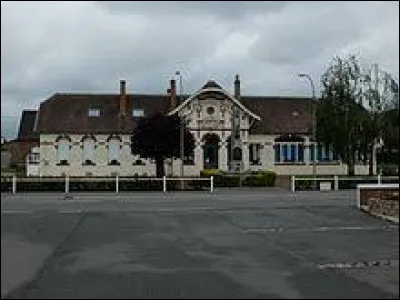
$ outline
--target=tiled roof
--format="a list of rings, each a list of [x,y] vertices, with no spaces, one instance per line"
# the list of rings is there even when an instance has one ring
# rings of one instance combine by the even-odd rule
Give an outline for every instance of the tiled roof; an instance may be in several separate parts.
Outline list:
[[[130,133],[136,123],[136,118],[132,116],[132,109],[144,109],[144,115],[149,115],[156,112],[166,113],[169,106],[170,98],[166,95],[127,95],[127,112],[124,122],[119,117],[119,103],[120,95],[116,94],[103,95],[89,94],[55,94],[45,101],[40,105],[38,125],[38,130],[43,133],[57,132],[76,133],[112,133],[121,132]],[[96,117],[88,117],[88,109],[100,109],[100,116]]]
[[[132,109],[143,109],[146,116],[156,112],[167,113],[169,109],[170,100],[168,95],[156,95],[128,94],[126,121],[120,121],[119,114],[119,94],[103,94],[99,95],[93,94],[55,94],[40,105],[37,131],[44,133],[118,133],[131,133],[136,123],[136,118],[132,117]],[[241,101],[248,109],[261,117],[261,122],[256,121],[250,133],[255,134],[261,134],[310,133],[312,125],[310,99],[306,98],[286,97],[270,97],[242,96]],[[88,117],[88,108],[100,109],[100,117]]]
[[[222,89],[222,87],[215,82],[216,81],[210,80],[206,82],[206,84],[201,88],[204,89],[209,88],[213,88]]]
[[[261,122],[255,123],[254,128],[249,132],[253,134],[261,134],[265,133],[276,134],[295,133],[310,134],[312,129],[311,99],[307,98],[293,97],[270,97],[242,96],[241,99],[242,103],[250,110],[257,114],[262,118]]]

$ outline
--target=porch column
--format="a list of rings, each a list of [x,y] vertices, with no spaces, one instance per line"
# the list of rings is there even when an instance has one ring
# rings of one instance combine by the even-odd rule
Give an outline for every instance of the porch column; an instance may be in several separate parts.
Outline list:
[[[219,169],[223,171],[228,171],[228,159],[227,146],[227,142],[224,140],[223,140],[219,142],[218,156],[219,165]]]
[[[243,142],[242,147],[242,159],[243,171],[245,171],[249,169],[249,144],[247,142]]]
[[[310,149],[311,151],[310,143],[310,139],[309,137],[305,137],[304,146],[304,161],[306,165],[309,165],[311,163],[310,158]]]
[[[197,140],[196,139],[194,152],[195,156],[195,164],[199,170],[203,170],[204,168],[204,153],[203,144],[204,144],[201,140]]]
[[[275,154],[274,150],[273,141],[266,141],[265,144],[264,148],[261,149],[261,157],[263,169],[272,169],[274,165],[274,159]]]

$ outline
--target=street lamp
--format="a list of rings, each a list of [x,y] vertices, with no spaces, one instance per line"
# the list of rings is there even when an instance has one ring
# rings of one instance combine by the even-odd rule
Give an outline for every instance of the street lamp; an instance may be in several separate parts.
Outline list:
[[[180,119],[180,149],[181,169],[181,178],[183,178],[184,174],[184,120],[183,115]],[[180,71],[176,71],[175,74],[175,75],[179,76],[180,88],[179,92],[180,96],[180,104],[183,103],[183,84],[182,75]],[[182,181],[182,190],[183,188],[183,179]]]
[[[303,73],[297,75],[301,78],[307,78],[309,81],[311,86],[312,94],[312,138],[314,143],[313,150],[313,162],[312,160],[313,168],[313,190],[316,190],[317,182],[316,178],[317,174],[316,169],[316,109],[315,105],[316,105],[315,91],[315,87],[312,79],[309,74],[305,74]]]

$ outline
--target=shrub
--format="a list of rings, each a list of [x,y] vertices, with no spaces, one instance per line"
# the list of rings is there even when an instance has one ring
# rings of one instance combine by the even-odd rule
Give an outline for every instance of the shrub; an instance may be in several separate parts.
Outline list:
[[[271,187],[275,186],[276,177],[276,173],[272,171],[266,170],[264,171],[259,172],[255,173],[252,173],[252,175],[247,176],[244,183],[246,186],[253,187]]]
[[[218,176],[222,175],[222,172],[218,169],[207,169],[200,171],[200,177],[205,177]]]

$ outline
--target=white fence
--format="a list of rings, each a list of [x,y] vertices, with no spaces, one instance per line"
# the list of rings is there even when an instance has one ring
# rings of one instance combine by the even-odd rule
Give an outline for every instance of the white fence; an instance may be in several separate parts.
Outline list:
[[[82,178],[68,177],[23,177],[17,178],[16,176],[1,177],[1,182],[2,184],[11,182],[12,186],[12,192],[13,194],[17,193],[17,187],[18,183],[23,182],[34,182],[38,183],[43,182],[64,182],[64,192],[69,194],[70,190],[70,182],[115,182],[115,192],[118,193],[120,192],[120,182],[127,182],[131,181],[135,182],[140,181],[162,181],[162,190],[164,193],[167,192],[167,181],[178,181],[182,182],[182,186],[184,181],[210,181],[210,193],[214,192],[214,177],[212,176],[209,178],[192,178],[188,177],[184,178],[169,178],[165,177],[159,178],[155,178],[125,177],[121,178],[117,175],[115,178],[111,177],[80,177]]]
[[[319,177],[315,178],[309,177],[301,177],[291,176],[291,191],[294,192],[296,191],[296,182],[308,181],[312,184],[315,179],[316,183],[316,188],[320,190],[331,190],[324,185],[324,183],[328,183],[331,184],[333,181],[333,190],[339,190],[339,183],[345,181],[358,181],[362,182],[369,181],[367,182],[374,181],[378,184],[382,184],[383,181],[399,181],[399,176],[386,176],[376,175],[378,176],[361,177],[357,176],[353,177],[341,177],[337,176],[329,177]]]

